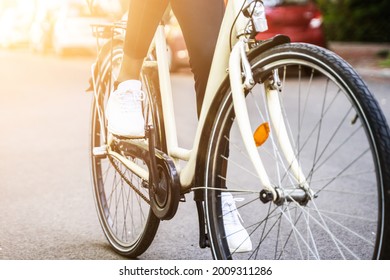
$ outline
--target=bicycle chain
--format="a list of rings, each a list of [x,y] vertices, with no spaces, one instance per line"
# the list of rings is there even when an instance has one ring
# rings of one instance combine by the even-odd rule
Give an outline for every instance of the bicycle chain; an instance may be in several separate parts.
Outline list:
[[[146,202],[150,205],[150,200],[138,189],[137,189],[119,168],[115,162],[113,160],[111,156],[108,156],[109,160],[114,167],[115,169],[121,176],[124,180],[139,196]]]

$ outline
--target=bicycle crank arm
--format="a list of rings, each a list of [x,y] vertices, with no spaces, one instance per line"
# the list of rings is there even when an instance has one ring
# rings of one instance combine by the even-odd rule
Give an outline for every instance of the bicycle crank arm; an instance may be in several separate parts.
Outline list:
[[[156,193],[157,191],[158,183],[159,179],[158,177],[158,173],[155,155],[155,142],[154,129],[152,126],[148,126],[146,130],[146,134],[148,139],[148,146],[150,162],[149,167],[150,173],[149,186],[150,192]]]
[[[147,126],[146,133],[148,140],[148,148],[149,160],[147,162],[149,170],[149,195],[153,212],[160,220],[168,220],[174,217],[176,213],[180,199],[180,179],[174,163],[168,156],[155,148],[155,131],[153,126]]]
[[[101,146],[95,147],[93,147],[92,152],[93,156],[97,158],[101,158],[102,159],[107,157],[111,157],[117,160],[136,175],[140,178],[145,181],[148,181],[149,177],[149,172],[141,167],[137,164],[131,160],[130,160],[125,156],[117,152],[112,150],[108,144],[106,144]],[[144,150],[147,145],[148,144],[142,144],[139,139],[137,144],[133,143],[135,145]],[[110,144],[113,140],[111,136],[110,142]]]
[[[149,171],[127,157],[124,155],[130,155],[136,158],[142,158],[144,159],[149,158],[148,153],[148,143],[143,139],[120,139],[115,137],[111,137],[109,142],[110,144],[103,145],[98,147],[94,147],[92,153],[94,157],[103,158],[109,156],[114,158],[117,160],[133,173],[144,181],[148,181],[150,177]],[[114,145],[120,149],[113,149],[109,146]],[[120,153],[117,151],[123,151]]]

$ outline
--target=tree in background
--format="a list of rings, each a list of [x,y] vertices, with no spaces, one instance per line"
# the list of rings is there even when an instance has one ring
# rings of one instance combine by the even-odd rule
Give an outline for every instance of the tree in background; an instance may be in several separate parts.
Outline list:
[[[390,0],[315,0],[324,14],[325,27],[327,32],[328,39],[336,41],[352,41],[375,42],[390,42]]]

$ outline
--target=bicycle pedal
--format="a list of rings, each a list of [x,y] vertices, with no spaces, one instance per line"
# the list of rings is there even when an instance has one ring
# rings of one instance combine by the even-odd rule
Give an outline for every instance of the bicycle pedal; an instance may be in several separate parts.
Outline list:
[[[107,156],[108,152],[107,154],[107,145],[105,145],[98,147],[94,147],[92,151],[93,155],[96,157],[103,157]]]

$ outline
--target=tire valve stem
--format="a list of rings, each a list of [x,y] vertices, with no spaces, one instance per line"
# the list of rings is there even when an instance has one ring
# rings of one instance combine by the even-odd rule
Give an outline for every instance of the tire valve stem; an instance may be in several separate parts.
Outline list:
[[[351,125],[355,125],[358,119],[358,116],[357,113],[351,121]]]

